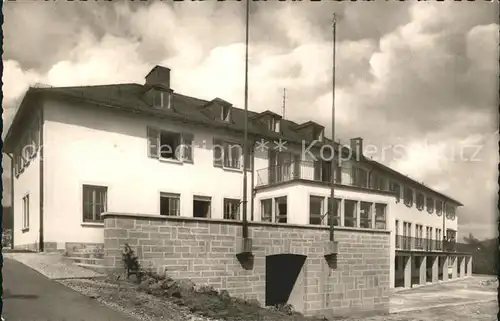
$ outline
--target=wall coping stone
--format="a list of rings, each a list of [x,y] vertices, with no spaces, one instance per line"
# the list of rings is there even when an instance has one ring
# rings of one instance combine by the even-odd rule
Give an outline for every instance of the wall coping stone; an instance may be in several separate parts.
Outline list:
[[[106,212],[101,214],[104,219],[118,217],[142,219],[153,219],[167,221],[201,222],[206,223],[223,223],[229,225],[234,225],[241,226],[243,221],[205,218],[200,218],[176,216],[164,216],[157,214],[130,213],[118,212]],[[293,228],[308,229],[328,231],[330,227],[325,225],[306,225],[282,223],[260,222],[248,221],[248,226],[259,226],[278,227]],[[390,234],[392,231],[385,229],[372,229],[364,228],[342,227],[335,226],[335,230],[343,231],[362,232],[369,233]]]

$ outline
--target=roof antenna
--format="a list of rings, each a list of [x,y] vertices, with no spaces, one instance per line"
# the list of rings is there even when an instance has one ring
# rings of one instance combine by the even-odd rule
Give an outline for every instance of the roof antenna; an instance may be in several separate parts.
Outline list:
[[[283,94],[282,111],[282,118],[285,119],[286,102],[286,88],[284,88],[283,90]]]

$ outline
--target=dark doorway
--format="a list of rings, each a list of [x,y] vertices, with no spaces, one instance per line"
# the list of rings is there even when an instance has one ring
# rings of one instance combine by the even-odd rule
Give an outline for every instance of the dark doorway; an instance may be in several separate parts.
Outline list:
[[[420,266],[422,262],[422,260],[420,256],[413,256],[412,259],[413,266],[411,268],[411,285],[413,288],[413,285],[418,285],[420,282]]]
[[[404,287],[404,264],[405,262],[403,257],[397,255],[396,254],[394,263],[395,267],[395,271],[394,276],[395,278],[394,283],[396,288],[399,287]]]
[[[266,257],[266,279],[265,302],[266,306],[273,306],[282,305],[287,303],[294,286],[306,259],[307,256],[290,254],[279,254],[277,255],[271,255]]]
[[[438,259],[438,280],[443,280],[443,274],[444,262],[444,258],[440,256]]]
[[[432,282],[432,269],[434,262],[435,257],[431,256],[427,256],[426,263],[426,282]]]

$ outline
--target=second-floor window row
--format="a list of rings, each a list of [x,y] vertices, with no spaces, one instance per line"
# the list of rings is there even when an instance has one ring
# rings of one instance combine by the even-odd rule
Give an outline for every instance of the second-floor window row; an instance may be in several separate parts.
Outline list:
[[[23,135],[18,143],[18,147],[14,150],[13,161],[14,174],[17,178],[19,176],[36,156],[40,147],[40,137],[41,133],[40,126],[40,122],[37,117],[31,124],[27,130]]]
[[[329,215],[332,206],[330,197],[314,196],[310,196],[309,205],[309,224],[318,225],[330,225],[332,219],[334,226],[341,226],[359,228],[365,228],[386,229],[386,212],[387,204],[375,203],[336,198],[333,207],[333,215]]]

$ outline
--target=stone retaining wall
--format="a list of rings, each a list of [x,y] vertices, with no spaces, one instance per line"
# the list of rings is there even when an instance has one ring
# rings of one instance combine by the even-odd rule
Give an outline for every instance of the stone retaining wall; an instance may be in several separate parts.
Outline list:
[[[139,257],[143,267],[155,270],[165,268],[168,275],[180,279],[190,279],[199,284],[211,285],[218,289],[226,289],[232,295],[250,299],[256,299],[265,305],[266,293],[266,255],[289,253],[308,256],[293,287],[289,300],[295,309],[307,315],[319,314],[342,316],[374,312],[388,312],[389,290],[389,232],[382,230],[365,230],[342,228],[336,229],[335,236],[338,246],[337,267],[331,268],[323,256],[324,246],[329,239],[328,228],[319,226],[291,226],[293,225],[250,222],[248,236],[252,239],[254,257],[253,266],[250,270],[243,268],[236,256],[237,244],[242,235],[241,222],[224,221],[175,217],[164,217],[156,215],[136,215],[113,213],[106,213],[104,235],[105,265],[111,269],[123,269],[121,254],[126,242],[132,247]]]

